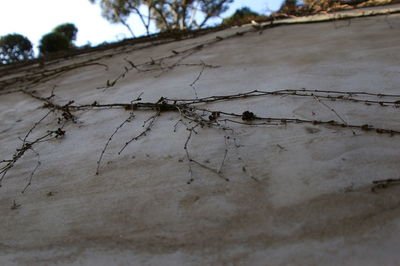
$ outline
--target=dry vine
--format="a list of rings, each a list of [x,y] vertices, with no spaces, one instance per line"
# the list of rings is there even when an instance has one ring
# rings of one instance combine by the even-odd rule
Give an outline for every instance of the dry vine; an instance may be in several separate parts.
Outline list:
[[[391,106],[397,109],[400,95],[378,94],[374,93],[300,89],[294,90],[262,91],[258,90],[242,93],[191,99],[170,99],[162,97],[156,102],[142,102],[140,96],[129,103],[121,103],[101,104],[97,102],[90,104],[76,105],[72,100],[64,105],[59,105],[53,102],[54,90],[49,97],[42,97],[33,92],[23,91],[24,93],[37,100],[44,102],[44,108],[50,109],[41,119],[34,124],[22,140],[23,144],[10,159],[1,161],[4,165],[0,171],[2,181],[7,173],[22,156],[28,151],[32,151],[37,158],[37,164],[31,172],[28,183],[22,193],[30,186],[33,176],[41,164],[39,153],[32,148],[35,144],[63,136],[65,132],[63,128],[66,122],[70,121],[75,122],[76,118],[74,112],[81,110],[95,110],[121,108],[130,111],[130,115],[116,128],[106,142],[97,162],[96,174],[99,174],[102,159],[109,144],[120,129],[134,118],[133,111],[141,111],[152,110],[156,112],[143,123],[143,129],[139,134],[134,136],[125,143],[117,154],[121,154],[128,145],[142,137],[146,136],[155,124],[157,118],[164,112],[175,112],[179,114],[179,119],[175,127],[180,123],[184,125],[189,133],[184,145],[184,150],[188,164],[189,184],[194,181],[193,168],[195,166],[205,169],[226,181],[230,180],[223,175],[223,170],[229,150],[229,142],[232,142],[236,151],[238,161],[241,161],[243,172],[256,181],[250,170],[239,154],[237,141],[235,137],[225,135],[225,147],[220,165],[215,169],[208,166],[194,159],[190,152],[190,140],[203,126],[231,132],[235,135],[234,131],[228,124],[238,124],[248,126],[275,126],[291,124],[308,124],[317,125],[368,132],[375,132],[379,134],[386,134],[391,136],[400,135],[400,131],[393,129],[379,128],[369,124],[356,125],[347,123],[334,109],[322,102],[320,98],[332,101],[348,101],[357,103],[374,104],[381,106]],[[204,108],[204,105],[221,101],[243,100],[252,97],[276,97],[274,96],[307,97],[315,99],[335,113],[339,121],[332,120],[326,121],[312,120],[284,117],[266,117],[258,116],[252,112],[246,111],[242,113],[226,112]],[[32,141],[27,140],[29,136],[49,114],[56,111],[62,113],[59,121],[64,121],[62,126],[56,130],[50,131]],[[375,181],[374,186],[379,187],[385,187],[398,181]]]
[[[188,162],[189,184],[194,181],[193,170],[193,166],[195,165],[211,172],[226,181],[230,180],[222,175],[223,169],[228,152],[228,141],[230,138],[226,137],[226,146],[220,166],[216,170],[194,159],[189,150],[189,144],[193,134],[197,134],[198,130],[203,127],[212,127],[226,131],[231,129],[227,124],[239,124],[249,126],[274,125],[301,124],[324,125],[324,126],[369,132],[373,131],[379,134],[396,135],[400,135],[400,131],[392,129],[378,128],[372,125],[366,124],[358,125],[350,124],[345,121],[338,115],[339,121],[329,120],[330,121],[311,120],[281,117],[264,117],[258,116],[249,111],[241,113],[225,112],[200,108],[196,106],[219,101],[229,101],[241,99],[245,99],[249,97],[261,97],[283,95],[297,97],[325,98],[331,100],[371,103],[375,103],[381,106],[386,106],[392,103],[392,106],[397,107],[396,101],[385,101],[384,105],[381,104],[383,98],[398,98],[400,95],[389,95],[359,92],[340,92],[321,90],[283,90],[270,92],[264,91],[253,91],[246,93],[191,99],[168,99],[162,97],[158,102],[116,103],[111,104],[81,105],[71,105],[68,107],[72,110],[103,109],[106,108],[123,108],[130,111],[149,110],[153,110],[157,112],[147,120],[143,126],[148,125],[141,133],[128,141],[118,154],[120,154],[127,145],[145,135],[153,126],[156,118],[163,112],[175,112],[179,113],[180,117],[174,127],[175,129],[179,123],[184,124],[189,133],[184,145],[185,156]],[[242,162],[242,170],[252,179],[257,181],[246,164],[242,160],[241,156],[237,155],[238,160]],[[233,138],[234,145],[237,154],[240,146],[236,142],[236,138]],[[377,99],[361,99],[360,96],[367,96]],[[331,110],[334,108],[327,107]]]
[[[240,146],[237,142],[234,130],[228,125],[235,124],[250,126],[277,126],[290,124],[311,124],[343,129],[347,129],[393,136],[400,135],[400,131],[393,129],[376,127],[369,124],[349,124],[341,117],[337,111],[321,100],[342,101],[387,107],[400,108],[400,95],[359,92],[301,89],[295,90],[288,89],[273,91],[267,91],[255,90],[247,92],[234,94],[199,98],[195,86],[202,76],[206,68],[214,68],[219,67],[203,63],[182,63],[185,59],[202,50],[224,40],[241,36],[249,32],[261,32],[265,29],[278,26],[271,21],[271,23],[239,32],[223,37],[218,36],[201,44],[180,51],[172,50],[172,54],[164,57],[153,59],[141,64],[136,64],[127,58],[123,59],[127,64],[122,73],[112,80],[107,80],[105,88],[109,88],[114,86],[132,71],[137,73],[159,71],[156,78],[179,66],[192,67],[202,67],[190,86],[194,91],[195,99],[170,99],[162,97],[156,102],[141,102],[140,96],[135,100],[129,103],[115,103],[101,104],[96,101],[90,104],[76,105],[73,100],[64,105],[57,104],[53,101],[54,89],[49,97],[42,97],[31,91],[25,89],[21,90],[25,94],[44,103],[43,107],[50,110],[31,127],[22,140],[22,144],[15,152],[10,159],[0,161],[3,165],[0,169],[0,186],[9,170],[24,156],[27,151],[31,151],[37,158],[37,162],[29,177],[28,182],[22,192],[24,193],[31,184],[33,177],[41,165],[40,154],[33,148],[37,144],[64,136],[65,132],[63,129],[67,122],[76,122],[77,118],[74,112],[82,110],[94,110],[119,108],[130,111],[130,115],[117,126],[106,142],[97,161],[96,175],[98,175],[103,157],[110,143],[114,137],[123,126],[134,118],[133,111],[155,111],[144,123],[142,131],[125,142],[118,155],[122,153],[129,144],[147,135],[155,124],[158,117],[164,112],[176,112],[180,116],[175,128],[180,123],[184,125],[189,133],[183,146],[188,164],[189,184],[194,181],[193,170],[194,165],[207,170],[226,181],[230,181],[223,174],[230,147],[228,146],[233,145],[238,159],[242,164],[242,171],[255,181],[257,181],[246,164],[242,159],[239,153]],[[242,100],[253,97],[266,97],[268,96],[309,97],[315,99],[333,112],[340,121],[332,120],[327,121],[281,117],[260,117],[248,110],[242,113],[226,112],[204,108],[207,104],[222,101]],[[193,137],[203,126],[232,132],[233,137],[225,135],[225,147],[219,167],[214,169],[194,159],[190,152],[190,142]],[[16,83],[28,86],[42,83],[60,76],[69,71],[83,67],[99,65],[108,70],[108,66],[97,62],[99,58],[87,60],[87,61],[57,68],[40,70],[20,77],[2,80],[0,85],[4,88]],[[32,132],[52,113],[58,112],[62,115],[58,118],[59,128],[47,132],[33,140],[27,140]],[[382,188],[399,183],[398,179],[375,180],[373,189]],[[12,209],[17,209],[20,205],[14,202]],[[164,62],[177,58],[175,62],[168,64]],[[336,23],[336,17],[332,21]]]

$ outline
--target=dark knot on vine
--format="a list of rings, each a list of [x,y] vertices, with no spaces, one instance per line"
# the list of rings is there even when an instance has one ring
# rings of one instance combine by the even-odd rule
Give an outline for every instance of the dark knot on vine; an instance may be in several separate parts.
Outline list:
[[[209,114],[209,120],[211,121],[215,121],[220,115],[220,113],[218,112],[212,112],[210,116]]]
[[[242,117],[241,117],[243,121],[251,121],[256,119],[256,117],[253,112],[248,111],[244,111],[246,112],[243,112]]]

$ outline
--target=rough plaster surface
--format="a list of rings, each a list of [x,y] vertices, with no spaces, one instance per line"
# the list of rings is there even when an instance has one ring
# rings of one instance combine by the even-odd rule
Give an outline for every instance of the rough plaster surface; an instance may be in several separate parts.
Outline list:
[[[298,124],[255,126],[247,124],[230,124],[233,131],[216,128],[199,128],[189,141],[189,151],[194,159],[213,169],[220,168],[225,149],[229,151],[221,171],[229,182],[203,167],[192,164],[194,182],[189,184],[188,162],[184,148],[189,132],[182,124],[175,125],[181,117],[177,112],[163,112],[146,136],[130,144],[120,156],[117,152],[126,141],[143,130],[142,123],[156,111],[134,111],[135,117],[115,134],[106,151],[100,167],[99,175],[95,175],[98,159],[110,135],[129,116],[129,112],[122,109],[76,111],[77,122],[65,124],[65,137],[37,144],[34,149],[40,156],[41,165],[34,174],[32,183],[25,193],[21,193],[37,163],[35,153],[28,151],[7,174],[0,190],[0,265],[398,265],[400,261],[398,246],[400,235],[400,187],[393,186],[371,193],[372,180],[399,177],[399,163],[400,137],[322,125]],[[69,71],[48,81],[27,87],[17,84],[8,88],[0,97],[0,160],[9,159],[21,144],[20,140],[47,111],[42,102],[17,90],[22,87],[46,98],[55,86],[53,101],[63,105],[73,99],[77,104],[129,102],[143,93],[141,101],[157,101],[160,97],[187,98],[232,94],[259,89],[268,91],[299,88],[392,94],[399,94],[400,75],[400,15],[366,17],[343,21],[281,26],[222,40],[200,50],[183,59],[175,68],[137,73],[133,70],[111,87],[104,89],[106,83],[121,74],[129,65],[124,58],[138,65],[215,39],[248,30],[248,27],[230,29],[196,38],[140,49],[135,46],[86,55],[48,66],[54,68],[93,58],[109,67],[93,65]],[[400,130],[399,108],[342,101],[318,100],[312,97],[269,96],[242,99],[205,105],[207,109],[241,113],[248,110],[261,117],[280,117],[319,120],[339,120],[338,115],[348,123]],[[60,114],[54,111],[32,132],[31,140],[59,126],[56,119]],[[165,68],[178,61],[179,56],[163,60]],[[200,62],[219,67],[202,69]],[[21,206],[12,210],[13,200]]]

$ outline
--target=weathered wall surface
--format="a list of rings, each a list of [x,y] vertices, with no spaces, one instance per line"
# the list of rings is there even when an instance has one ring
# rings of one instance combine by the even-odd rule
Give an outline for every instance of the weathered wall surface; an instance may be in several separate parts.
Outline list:
[[[397,265],[400,261],[397,249],[400,236],[400,187],[387,181],[382,187],[374,186],[372,181],[399,178],[400,122],[398,109],[400,76],[400,15],[394,14],[312,24],[284,25],[257,32],[250,27],[235,28],[190,39],[138,49],[139,45],[86,55],[40,68],[27,68],[15,84],[4,85],[11,75],[0,78],[3,86],[0,102],[0,149],[3,178],[0,190],[0,261],[2,265],[62,265],[66,264],[117,265],[317,265]],[[204,98],[231,94],[226,98]],[[120,154],[126,142],[131,142]],[[34,76],[36,80],[25,81]]]

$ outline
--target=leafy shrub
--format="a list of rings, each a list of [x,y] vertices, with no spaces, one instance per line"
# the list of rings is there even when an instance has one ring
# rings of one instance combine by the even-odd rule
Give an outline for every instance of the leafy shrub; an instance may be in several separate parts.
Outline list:
[[[262,16],[259,14],[253,11],[249,8],[247,7],[243,7],[243,8],[236,10],[236,12],[231,16],[223,20],[222,24],[229,25],[239,25],[251,22],[253,20],[262,20],[266,18],[266,16]]]
[[[54,32],[44,35],[40,41],[39,50],[41,55],[45,55],[61,51],[68,50],[71,46],[70,40],[63,34],[58,32]]]
[[[32,45],[28,38],[24,37],[23,35],[17,34],[9,34],[4,36],[0,37],[0,64],[7,64],[19,62],[27,60],[33,58],[33,54]]]
[[[53,32],[58,33],[60,33],[66,36],[72,46],[72,42],[76,40],[76,36],[78,31],[77,27],[74,24],[70,23],[66,23],[59,25],[53,29]]]

